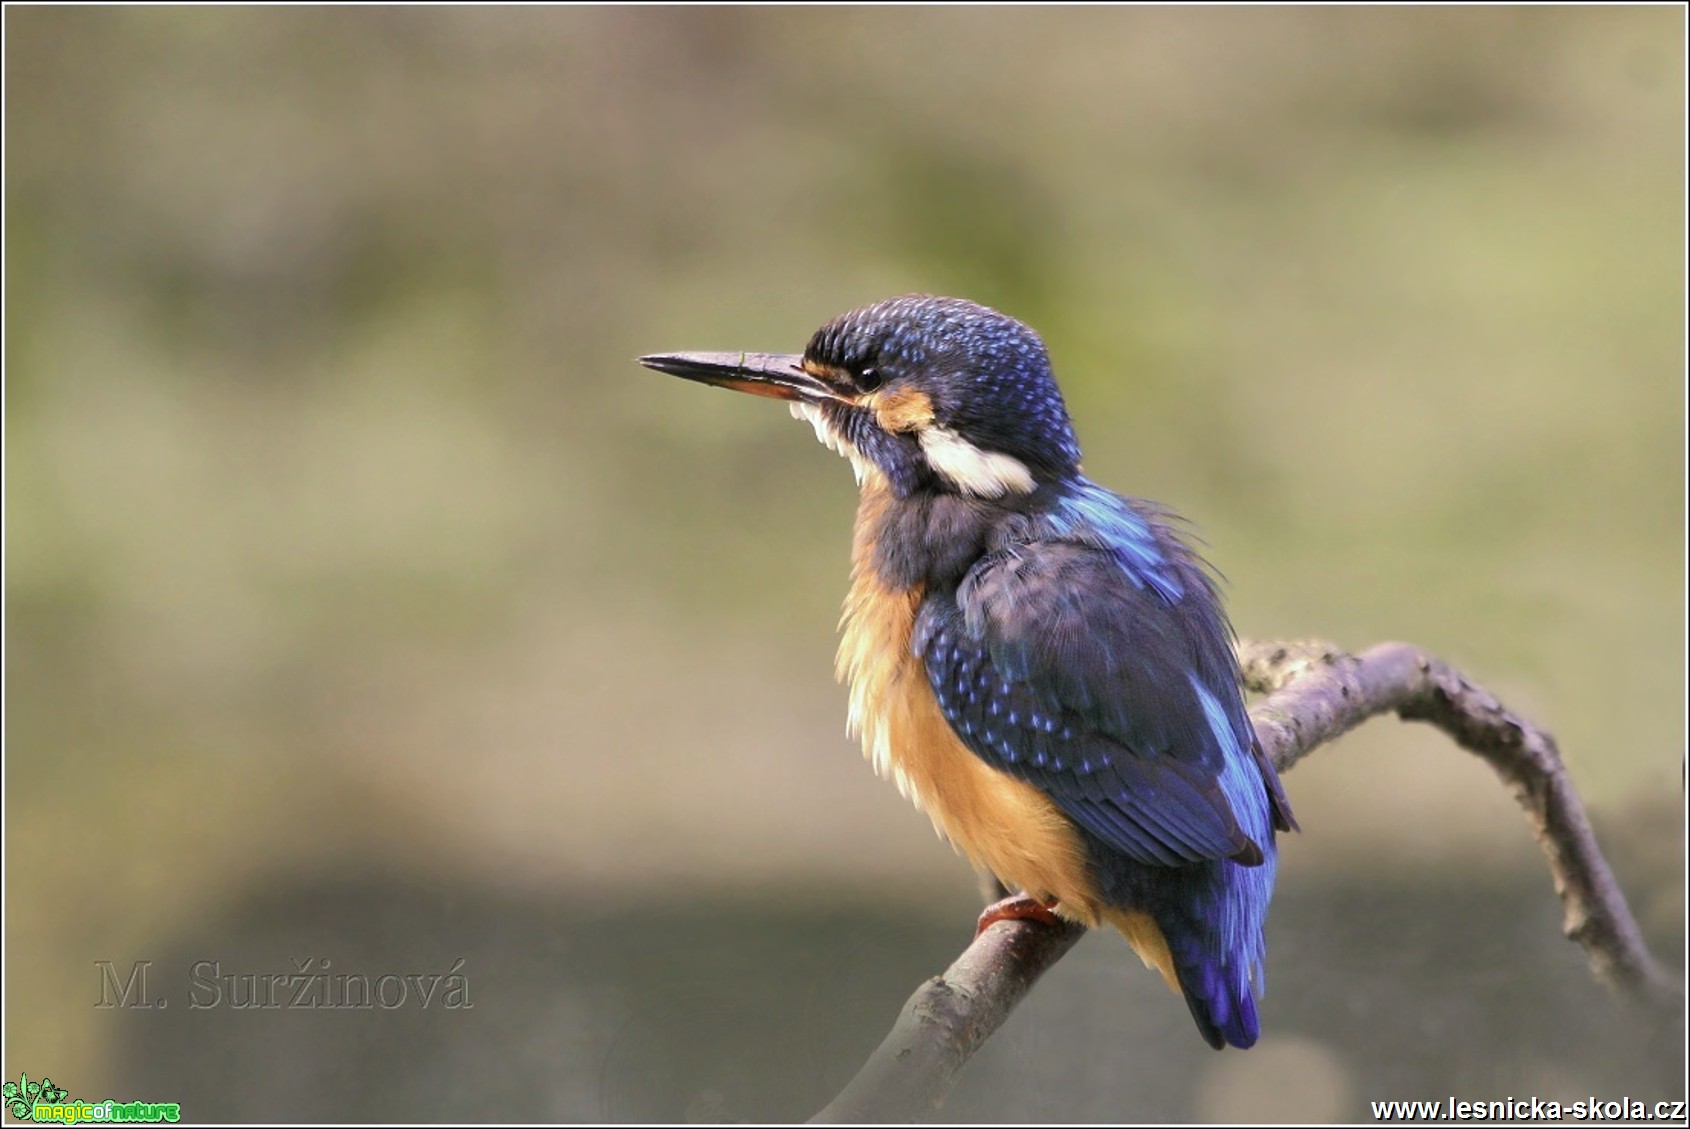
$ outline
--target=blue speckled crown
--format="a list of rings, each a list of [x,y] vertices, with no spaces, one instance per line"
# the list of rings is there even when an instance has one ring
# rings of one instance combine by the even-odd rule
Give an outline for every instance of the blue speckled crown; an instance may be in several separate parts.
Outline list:
[[[962,299],[909,294],[853,310],[830,321],[812,336],[804,355],[811,360],[856,372],[875,369],[888,383],[920,372],[923,385],[934,398],[937,421],[985,449],[1007,452],[1040,469],[1059,474],[1076,469],[1081,455],[1066,407],[1052,374],[1048,353],[1039,335],[1028,326],[996,310]]]

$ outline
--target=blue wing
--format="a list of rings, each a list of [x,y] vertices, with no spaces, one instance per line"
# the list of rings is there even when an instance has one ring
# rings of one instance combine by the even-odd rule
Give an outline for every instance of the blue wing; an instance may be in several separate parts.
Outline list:
[[[1244,711],[1230,634],[1209,576],[1159,516],[1086,482],[1054,512],[976,562],[954,591],[930,593],[922,605],[912,641],[946,717],[967,746],[990,764],[1041,789],[1074,821],[1112,847],[1141,862],[1169,867],[1225,857],[1245,865],[1259,864],[1274,825],[1287,830],[1293,823],[1275,774],[1261,757]]]

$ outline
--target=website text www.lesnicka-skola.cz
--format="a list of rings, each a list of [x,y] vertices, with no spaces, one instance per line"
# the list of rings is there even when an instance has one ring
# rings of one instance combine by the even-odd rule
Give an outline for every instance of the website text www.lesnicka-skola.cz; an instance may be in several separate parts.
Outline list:
[[[1643,1100],[1627,1098],[1604,1099],[1591,1096],[1584,1099],[1566,1102],[1536,1098],[1512,1098],[1488,1100],[1468,1100],[1456,1099],[1371,1101],[1370,1106],[1374,1119],[1382,1122],[1467,1121],[1539,1121],[1638,1122],[1659,1121],[1683,1123],[1688,1115],[1685,1100]]]

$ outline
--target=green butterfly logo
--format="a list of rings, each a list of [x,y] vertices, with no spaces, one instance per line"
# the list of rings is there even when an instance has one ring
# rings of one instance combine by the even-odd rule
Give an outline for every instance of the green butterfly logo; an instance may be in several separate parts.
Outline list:
[[[6,1082],[0,1086],[0,1099],[4,1100],[12,1116],[20,1120],[30,1119],[35,1103],[55,1104],[63,1102],[68,1093],[62,1088],[55,1086],[49,1078],[44,1077],[38,1082],[30,1082],[26,1073],[22,1073],[18,1082]]]

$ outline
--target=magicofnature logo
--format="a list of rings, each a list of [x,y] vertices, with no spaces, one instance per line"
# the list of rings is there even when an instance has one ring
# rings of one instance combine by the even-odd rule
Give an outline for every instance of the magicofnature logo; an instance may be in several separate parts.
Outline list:
[[[38,1082],[32,1082],[24,1072],[17,1082],[6,1081],[0,1088],[8,1112],[18,1120],[72,1125],[82,1122],[176,1122],[180,1120],[180,1103],[120,1102],[110,1099],[101,1102],[67,1101],[67,1091],[44,1077]]]

